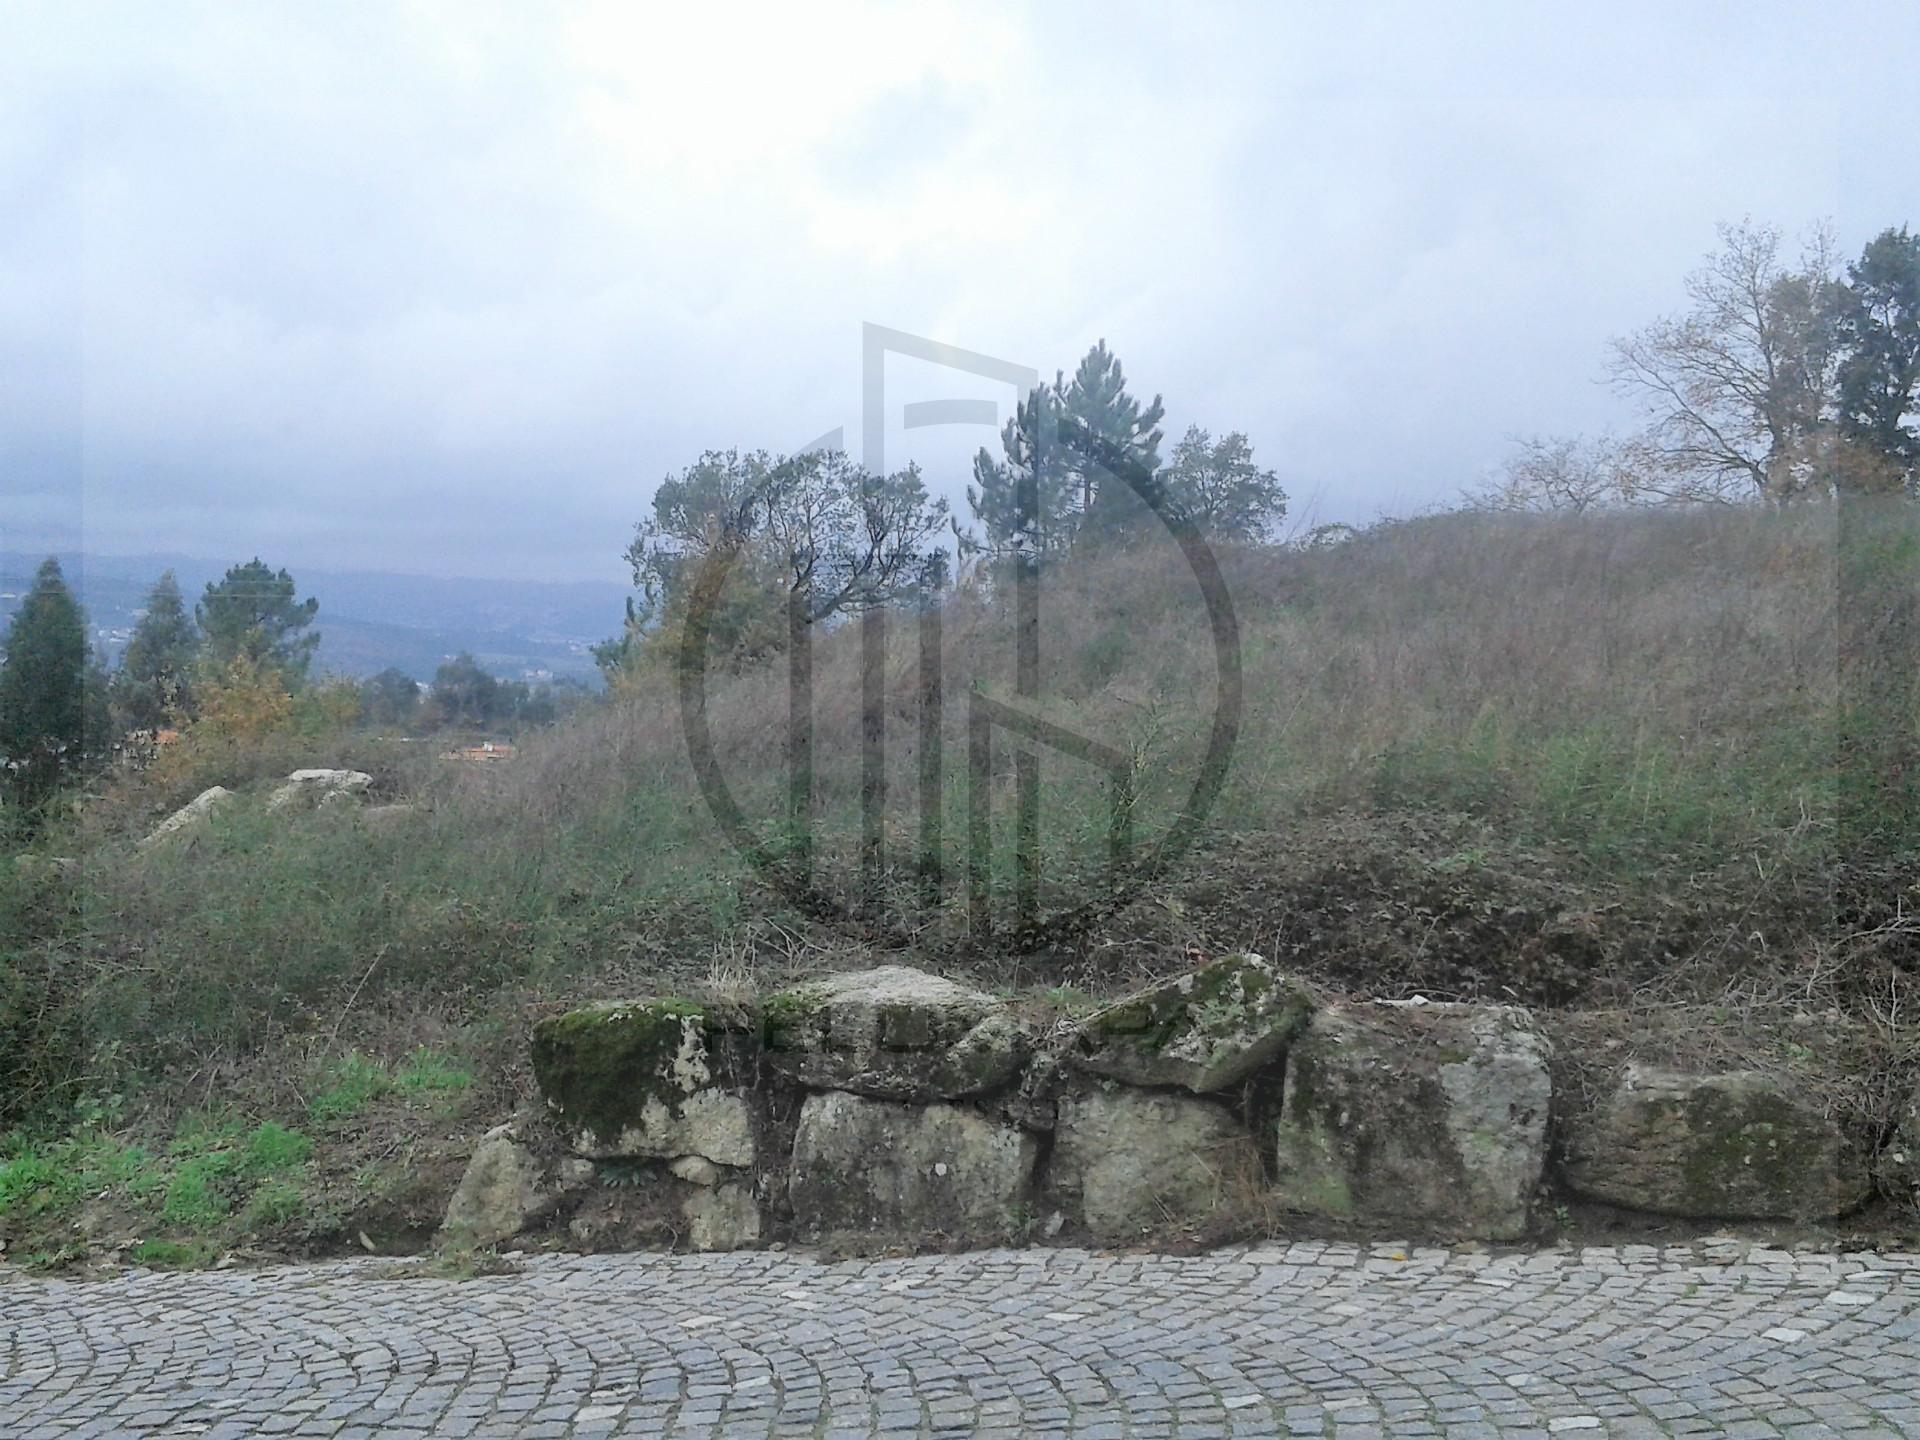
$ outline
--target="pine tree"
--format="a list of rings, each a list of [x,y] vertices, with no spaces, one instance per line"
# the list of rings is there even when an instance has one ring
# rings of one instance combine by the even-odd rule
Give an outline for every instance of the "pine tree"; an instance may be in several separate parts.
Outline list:
[[[367,723],[383,726],[405,726],[417,716],[420,704],[419,686],[412,677],[397,667],[388,667],[370,678],[362,687],[362,716]]]
[[[89,732],[88,651],[84,614],[70,593],[57,560],[44,561],[7,634],[5,667],[0,667],[0,750],[19,798],[30,804],[45,798],[65,774],[77,768],[105,739]]]
[[[199,636],[172,571],[165,572],[149,595],[144,614],[136,626],[112,685],[112,700],[124,729],[156,731],[189,708],[189,678],[200,647]]]
[[[1059,431],[1063,386],[1057,379],[1055,386],[1034,389],[1002,430],[1003,459],[996,460],[984,446],[974,460],[974,483],[967,488],[968,503],[985,536],[967,542],[974,552],[1005,556],[1021,546],[1035,559],[1065,551],[1073,538],[1077,509],[1073,504],[1067,458],[1060,446]],[[1022,487],[1030,484],[1032,496],[1023,503]]]
[[[225,670],[238,659],[279,670],[288,681],[303,678],[321,637],[316,633],[303,633],[317,614],[318,600],[295,601],[295,581],[285,569],[275,572],[257,558],[245,564],[231,567],[221,581],[209,584],[195,614],[206,637],[208,655],[216,670]]]
[[[1173,459],[1158,480],[1169,511],[1193,522],[1207,538],[1251,543],[1267,535],[1285,516],[1288,498],[1273,471],[1258,469],[1247,436],[1233,431],[1216,442],[1208,431],[1192,425],[1173,449]]]
[[[1163,436],[1158,426],[1165,413],[1159,394],[1145,408],[1128,392],[1123,368],[1102,339],[1085,355],[1062,396],[1064,414],[1069,420],[1066,450],[1075,488],[1078,515],[1077,540],[1086,545],[1110,544],[1137,533],[1147,518],[1147,506],[1156,502],[1154,479],[1160,469],[1159,446]],[[1139,489],[1118,471],[1129,468]],[[1081,428],[1093,443],[1080,439]]]
[[[1158,394],[1145,408],[1127,391],[1124,369],[1102,339],[1082,359],[1071,382],[1058,372],[1054,384],[1031,392],[1002,431],[1002,457],[997,460],[984,447],[974,461],[974,484],[968,488],[969,503],[985,534],[971,548],[996,555],[1011,551],[1021,518],[1021,483],[1032,484],[1039,506],[1030,547],[1039,559],[1057,555],[1079,542],[1103,542],[1132,532],[1147,515],[1145,499],[1118,470],[1130,471],[1148,497],[1154,496],[1164,407]]]

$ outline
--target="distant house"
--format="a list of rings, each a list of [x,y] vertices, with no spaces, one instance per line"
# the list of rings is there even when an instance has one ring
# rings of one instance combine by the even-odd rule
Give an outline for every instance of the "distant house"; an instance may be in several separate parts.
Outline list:
[[[461,747],[445,752],[441,758],[450,760],[468,762],[490,762],[511,760],[515,752],[515,747],[509,743],[488,741],[475,746]]]

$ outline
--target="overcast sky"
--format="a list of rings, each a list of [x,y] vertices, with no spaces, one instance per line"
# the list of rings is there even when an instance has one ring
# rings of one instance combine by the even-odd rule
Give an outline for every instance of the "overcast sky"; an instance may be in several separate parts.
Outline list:
[[[618,555],[657,481],[710,446],[794,449],[839,426],[860,454],[862,324],[883,325],[1053,373],[1105,336],[1140,393],[1165,393],[1169,428],[1243,429],[1315,519],[1356,521],[1440,503],[1499,461],[1512,434],[1630,426],[1601,380],[1605,340],[1673,307],[1720,220],[1833,221],[1848,252],[1886,224],[1920,220],[1920,32],[1910,3],[1252,5],[540,5],[25,5],[0,6],[0,550],[84,541],[89,548],[480,576],[623,578]],[[1012,396],[1007,385],[896,356],[887,367],[888,462],[915,456],[956,500],[983,427],[900,430],[902,402]]]

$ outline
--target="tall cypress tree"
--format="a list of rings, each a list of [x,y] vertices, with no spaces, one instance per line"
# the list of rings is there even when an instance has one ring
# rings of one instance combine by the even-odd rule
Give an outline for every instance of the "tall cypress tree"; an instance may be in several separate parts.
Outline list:
[[[77,767],[88,754],[88,652],[84,614],[68,589],[58,561],[50,558],[43,563],[7,634],[5,667],[0,667],[0,755],[7,763],[14,788],[28,804],[45,798],[65,773]]]
[[[172,571],[164,573],[148,597],[145,613],[136,626],[112,685],[112,699],[126,729],[157,730],[189,706],[189,677],[199,649],[199,636]]]

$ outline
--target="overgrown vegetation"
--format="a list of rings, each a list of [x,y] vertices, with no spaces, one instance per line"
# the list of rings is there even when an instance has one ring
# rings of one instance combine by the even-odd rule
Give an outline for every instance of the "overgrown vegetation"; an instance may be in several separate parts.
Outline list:
[[[876,481],[840,461],[711,455],[676,481],[631,555],[657,606],[603,657],[619,681],[606,699],[525,740],[511,763],[475,768],[357,728],[361,698],[295,675],[307,611],[283,574],[261,574],[276,620],[232,629],[220,666],[178,671],[184,608],[162,603],[133,705],[193,708],[177,744],[0,812],[0,1121],[16,1125],[0,1168],[0,1225],[49,1265],[86,1252],[89,1217],[102,1204],[133,1225],[150,1264],[201,1264],[237,1235],[417,1232],[437,1134],[527,1098],[526,1035],[540,1014],[591,998],[752,988],[884,952],[1078,1011],[1191,959],[1246,949],[1351,991],[1610,1011],[1697,1003],[1844,1013],[1891,1037],[1920,965],[1920,772],[1911,650],[1914,511],[1904,500],[1832,503],[1802,441],[1832,435],[1898,463],[1906,431],[1865,410],[1838,428],[1809,417],[1749,478],[1794,476],[1790,505],[1492,506],[1282,544],[1263,538],[1286,500],[1240,436],[1192,435],[1159,470],[1159,405],[1136,403],[1101,346],[1074,379],[1032,396],[975,474],[984,536],[957,577],[922,564],[938,512],[911,471]],[[1044,538],[1037,709],[1062,732],[1098,738],[1107,771],[1048,750],[1032,871],[1020,866],[1017,747],[1002,733],[971,777],[969,707],[1022,694],[1011,566],[1036,563],[1008,498],[1027,480],[1053,488],[1072,532]],[[1097,438],[1210,517],[1239,689],[1217,667],[1207,598],[1175,540],[1040,443],[1051,423]],[[269,814],[264,783],[300,766],[343,763],[373,772],[375,798],[412,801],[405,824],[376,826],[352,806]],[[718,544],[740,562],[703,597],[713,654],[695,767],[676,663],[699,575]],[[808,630],[813,724],[801,806],[788,770],[792,642]],[[141,848],[154,821],[213,783],[243,792],[184,843]],[[1043,915],[1079,914],[1078,927],[982,928],[969,888],[1005,899],[1029,883]],[[1204,817],[1192,810],[1223,705],[1237,721],[1224,783]],[[1577,452],[1534,450],[1552,494],[1600,494]],[[887,699],[879,767],[861,702],[877,680]],[[484,707],[484,684],[456,664],[446,703]],[[1132,867],[1108,868],[1118,803],[1135,838]],[[1192,821],[1199,843],[1154,869],[1160,838]],[[1791,310],[1807,287],[1767,270],[1767,302]],[[715,776],[740,815],[744,838],[716,825]],[[54,596],[44,608],[71,667],[71,618]],[[395,716],[409,706],[403,678],[375,689]],[[848,605],[794,605],[816,579]],[[60,690],[61,715],[88,701],[84,682]],[[883,605],[880,632],[838,620]]]
[[[1475,904],[1511,908],[1519,873],[1547,883],[1529,925],[1579,911],[1585,898],[1628,917],[1671,910],[1662,929],[1675,945],[1713,943],[1722,977],[1830,945],[1838,787],[1830,516],[1804,513],[1642,513],[1574,522],[1450,516],[1383,526],[1332,550],[1263,547],[1222,552],[1240,620],[1245,698],[1230,779],[1212,816],[1212,847],[1152,894],[1204,885],[1209,867],[1232,866],[1230,840],[1286,851],[1291,837],[1340,836],[1360,866],[1346,894],[1319,893],[1324,918],[1388,881],[1356,837],[1369,825],[1435,878],[1485,883]],[[852,633],[828,637],[816,656],[815,842],[819,886],[848,901],[852,923],[826,926],[793,909],[718,835],[687,772],[680,716],[671,696],[629,692],[528,745],[504,773],[456,773],[452,766],[406,776],[432,811],[420,829],[371,833],[350,811],[317,812],[294,826],[242,806],[194,846],[134,857],[137,791],[119,791],[49,841],[82,851],[62,882],[0,876],[10,966],[9,1024],[26,1015],[45,1059],[14,1095],[50,1099],[106,1072],[130,1083],[210,1052],[243,1054],[293,1037],[331,1037],[341,1069],[313,1104],[320,1115],[404,1082],[344,1058],[362,1018],[405,1006],[470,1019],[527,998],[697,978],[725,945],[773,967],[874,944],[932,951],[998,979],[1101,984],[1099,960],[1138,916],[1027,961],[968,935],[961,892],[966,834],[965,775],[949,776],[943,795],[946,884],[932,907],[914,861],[916,773],[910,745],[890,753],[888,812],[892,853],[877,896],[861,874],[859,663]],[[1136,825],[1148,842],[1184,805],[1212,703],[1212,656],[1189,641],[1205,617],[1179,555],[1146,548],[1104,558],[1096,573],[1064,565],[1048,579],[1045,686],[1052,714],[1068,726],[1119,740],[1136,759]],[[710,704],[717,764],[746,812],[777,837],[784,785],[785,676],[777,668],[715,678]],[[1042,836],[1045,896],[1058,905],[1096,886],[1105,872],[1106,778],[1060,760],[1047,765]],[[965,694],[1009,687],[1009,618],[987,592],[965,589],[945,608],[948,755],[965,755]],[[1182,941],[1218,949],[1271,945],[1233,918],[1239,902],[1188,906]],[[886,653],[890,694],[911,697],[917,680],[916,634],[896,626]],[[994,780],[996,880],[1011,882],[1012,807]],[[1303,901],[1296,864],[1275,867],[1272,908]],[[1382,817],[1471,817],[1433,830]],[[1313,858],[1340,859],[1310,839],[1293,840]]]

